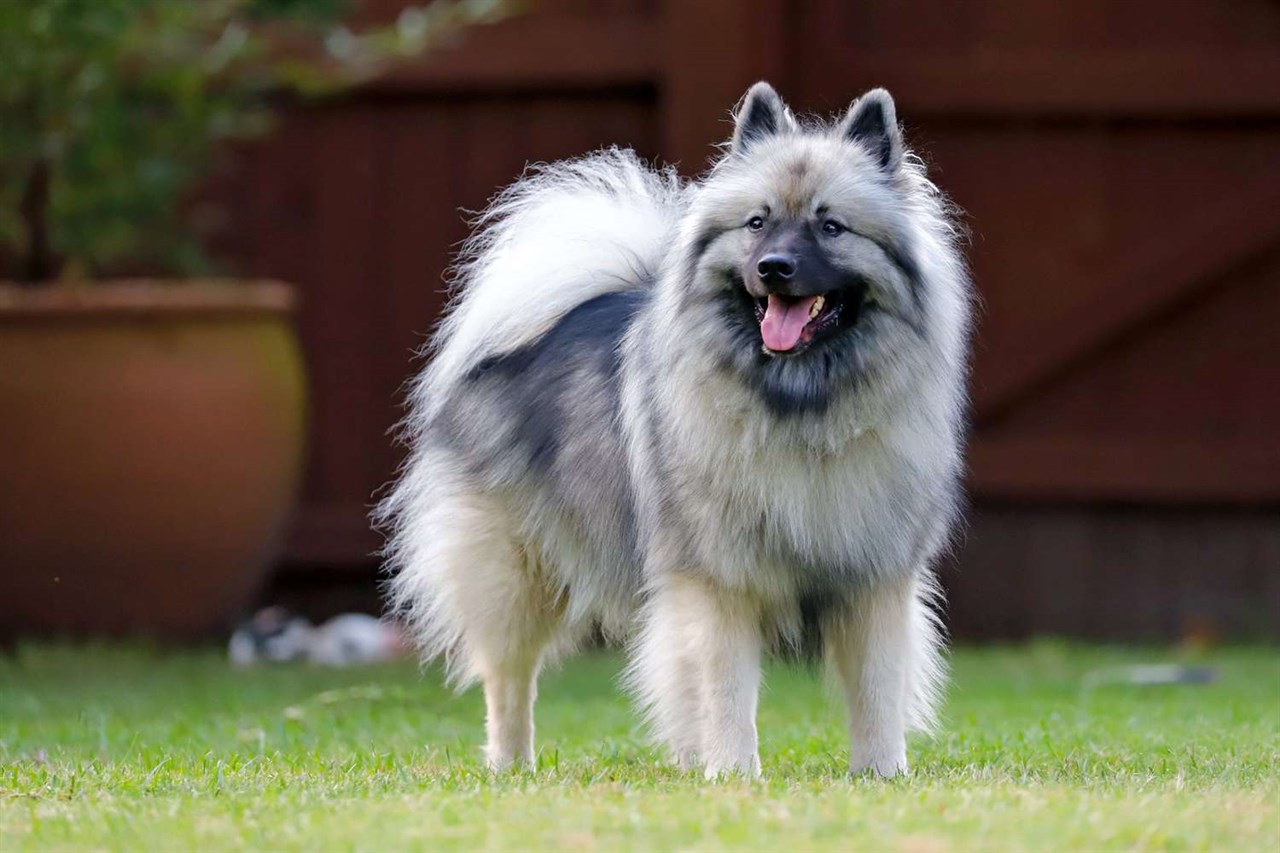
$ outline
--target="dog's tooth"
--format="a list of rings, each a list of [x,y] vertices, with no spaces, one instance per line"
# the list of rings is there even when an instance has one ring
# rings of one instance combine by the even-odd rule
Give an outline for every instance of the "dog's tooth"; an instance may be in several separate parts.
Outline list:
[[[816,318],[823,308],[825,303],[825,296],[819,295],[812,304],[811,308],[809,312],[810,319]]]

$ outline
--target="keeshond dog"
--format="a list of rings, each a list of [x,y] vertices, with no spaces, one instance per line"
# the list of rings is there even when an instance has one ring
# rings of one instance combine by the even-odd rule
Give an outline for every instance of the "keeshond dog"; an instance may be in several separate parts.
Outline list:
[[[628,683],[676,762],[711,777],[760,774],[756,718],[762,655],[816,639],[848,705],[852,772],[906,773],[906,732],[930,726],[944,674],[932,565],[957,514],[963,433],[970,288],[949,206],[904,144],[890,94],[874,89],[833,123],[797,119],[767,83],[750,88],[736,110],[733,140],[704,178],[687,184],[617,148],[530,170],[482,214],[455,276],[458,293],[430,348],[431,361],[412,387],[405,433],[412,450],[401,477],[375,514],[388,539],[392,598],[407,613],[427,658],[443,656],[455,684],[482,683],[487,707],[487,762],[493,769],[534,760],[533,709],[539,670],[596,628],[629,642]]]

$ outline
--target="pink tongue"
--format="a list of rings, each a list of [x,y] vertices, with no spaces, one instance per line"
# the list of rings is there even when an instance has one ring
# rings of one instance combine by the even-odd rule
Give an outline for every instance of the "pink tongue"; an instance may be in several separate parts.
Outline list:
[[[770,293],[765,314],[760,325],[764,345],[771,350],[778,352],[785,352],[794,348],[800,340],[804,330],[810,319],[809,314],[812,306],[817,299],[816,295],[789,301]]]

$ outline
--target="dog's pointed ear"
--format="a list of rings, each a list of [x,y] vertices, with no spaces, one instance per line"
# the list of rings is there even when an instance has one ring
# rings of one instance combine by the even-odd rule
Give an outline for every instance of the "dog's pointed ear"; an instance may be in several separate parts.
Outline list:
[[[888,90],[877,88],[866,93],[853,103],[839,128],[842,136],[864,147],[880,167],[891,173],[897,170],[903,160],[904,147],[901,130],[897,121],[894,101]]]
[[[794,121],[778,93],[767,83],[762,81],[755,84],[746,92],[734,113],[735,127],[730,150],[732,154],[743,154],[759,141],[794,127]]]

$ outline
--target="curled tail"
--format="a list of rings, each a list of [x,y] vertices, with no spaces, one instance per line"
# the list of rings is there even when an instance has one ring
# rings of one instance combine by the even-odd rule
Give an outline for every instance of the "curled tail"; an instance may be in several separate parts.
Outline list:
[[[652,281],[677,224],[683,191],[675,171],[651,169],[630,150],[610,148],[577,159],[531,166],[522,178],[498,194],[476,221],[473,236],[465,243],[450,285],[456,294],[426,351],[433,359],[410,391],[409,431],[428,423],[449,389],[479,361],[535,341],[575,306],[602,294],[645,286]]]

